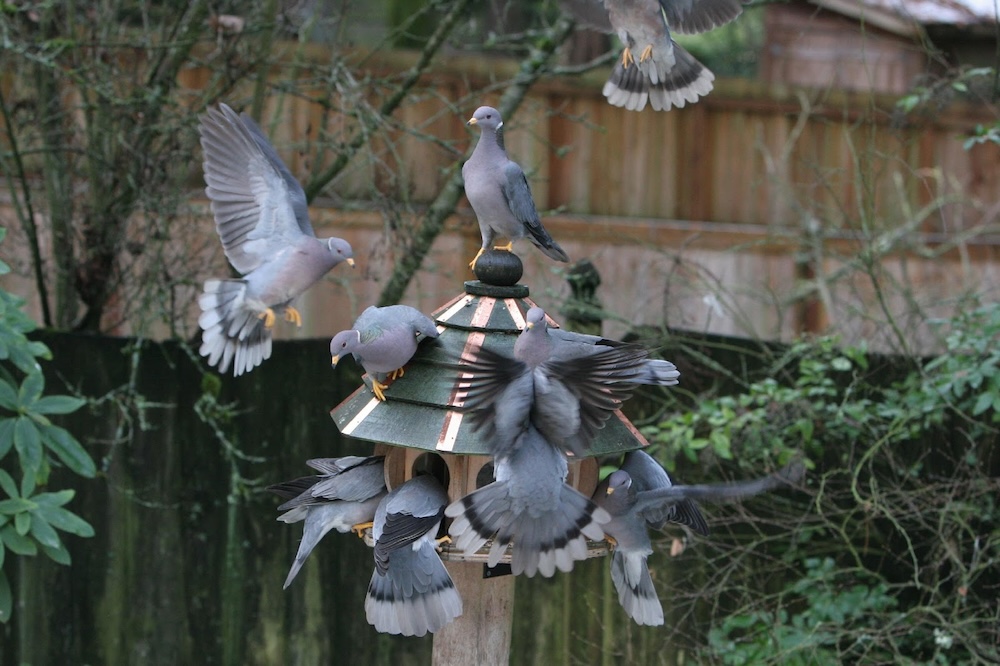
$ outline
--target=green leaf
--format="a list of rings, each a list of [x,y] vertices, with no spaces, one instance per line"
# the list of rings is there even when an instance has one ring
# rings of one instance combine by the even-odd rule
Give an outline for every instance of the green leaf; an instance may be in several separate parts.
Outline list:
[[[28,417],[23,416],[18,418],[14,428],[14,445],[20,457],[21,466],[25,474],[35,475],[41,463],[42,451],[40,434],[36,426]]]
[[[10,450],[14,441],[13,437],[14,427],[16,419],[12,418],[4,418],[0,420],[0,459],[4,458]]]
[[[13,525],[9,523],[0,528],[0,536],[7,548],[17,555],[28,556],[33,556],[37,554],[37,547],[34,541],[17,533]]]
[[[23,498],[31,498],[36,488],[36,475],[23,474],[21,482],[20,495]]]
[[[62,506],[69,502],[75,495],[74,489],[65,489],[55,492],[41,493],[30,498],[36,505],[44,507],[53,508]]]
[[[0,468],[0,488],[10,497],[14,498],[19,497],[17,486],[13,478],[4,470]]]
[[[0,259],[0,275],[4,275],[9,274],[11,270],[8,264]]]
[[[62,545],[59,537],[55,530],[40,516],[36,514],[33,517],[31,523],[31,534],[41,546],[55,549]]]
[[[5,624],[12,618],[12,595],[9,583],[5,573],[0,568],[0,622]]]
[[[994,399],[994,394],[988,391],[981,394],[980,395],[973,408],[972,413],[975,417],[983,413],[992,406]]]
[[[96,476],[96,465],[90,456],[70,433],[61,427],[51,425],[44,428],[42,434],[46,446],[68,467],[76,473],[87,478],[92,478]]]
[[[75,411],[87,403],[85,400],[70,396],[58,395],[56,396],[45,396],[39,399],[33,406],[34,411],[41,414],[67,414]]]
[[[18,497],[5,500],[0,500],[0,513],[10,515],[19,514],[23,512],[29,512],[37,508],[37,504],[31,500]]]
[[[60,542],[57,548],[51,548],[42,544],[41,547],[42,551],[51,559],[59,564],[67,566],[71,564],[71,558],[70,554],[63,544]]]
[[[841,372],[850,370],[852,365],[850,359],[843,357],[836,357],[831,362],[831,366],[836,370]]]
[[[17,392],[10,384],[4,381],[0,381],[0,406],[11,411],[17,412],[19,407]]]
[[[36,402],[40,398],[44,388],[44,375],[39,371],[27,375],[21,385],[19,393],[19,402],[22,408],[28,408]]]
[[[94,531],[92,526],[86,521],[75,514],[65,509],[40,507],[34,513],[42,518],[54,528],[82,537],[87,538],[94,536]]]
[[[31,528],[32,522],[32,515],[26,511],[15,515],[15,522],[14,520],[15,531],[22,536],[26,536]]]

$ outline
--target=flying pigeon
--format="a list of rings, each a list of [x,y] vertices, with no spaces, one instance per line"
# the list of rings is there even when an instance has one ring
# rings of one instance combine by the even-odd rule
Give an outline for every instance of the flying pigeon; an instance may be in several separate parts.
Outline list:
[[[375,568],[369,585],[365,606],[367,620],[379,632],[409,636],[420,636],[437,631],[462,613],[462,601],[447,570],[436,551],[436,537],[448,499],[446,491],[434,477],[421,474],[393,490],[378,504],[373,527]]]
[[[271,355],[273,326],[277,313],[299,326],[302,318],[291,302],[342,261],[354,266],[352,247],[341,238],[317,239],[311,226],[304,192],[253,120],[245,114],[238,116],[228,105],[222,104],[201,116],[199,128],[203,150],[206,191],[227,258],[243,279],[208,279],[198,302],[202,312],[198,320],[203,332],[200,354],[207,357],[210,365],[225,373],[232,361],[235,377],[252,370]]]
[[[525,335],[539,338],[538,346],[547,344],[551,346],[552,359],[566,359],[602,352],[612,348],[635,348],[635,346],[595,335],[582,334],[557,328],[549,328],[544,309],[534,305],[526,314],[526,329],[532,332]],[[636,370],[636,374],[623,378],[627,383],[664,386],[677,385],[680,374],[675,365],[669,361],[658,359],[646,359]],[[548,342],[543,342],[540,338],[547,338]]]
[[[793,464],[776,474],[750,481],[725,484],[679,486],[672,484],[665,471],[645,452],[635,451],[627,454],[622,468],[610,474],[597,488],[593,496],[594,502],[610,514],[611,519],[603,528],[615,545],[611,563],[612,579],[618,592],[620,603],[628,615],[641,625],[662,625],[664,621],[662,609],[645,561],[653,551],[647,528],[660,529],[668,522],[686,525],[705,536],[709,530],[694,500],[727,501],[745,498],[795,482],[801,477],[803,469]]]
[[[671,38],[671,30],[682,34],[701,33],[723,25],[735,19],[742,11],[742,0],[561,0],[562,7],[582,24],[595,29],[616,34],[625,46],[620,59],[603,89],[603,94],[612,105],[635,111],[641,111],[648,101],[655,111],[667,111],[673,106],[681,108],[709,93],[713,87],[714,75]],[[604,12],[598,12],[597,4],[603,4]],[[641,49],[637,61],[633,51]]]
[[[511,451],[495,458],[495,481],[467,495],[449,506],[444,513],[454,519],[449,530],[455,548],[467,554],[476,552],[492,538],[487,564],[493,567],[499,562],[509,544],[513,543],[511,568],[514,575],[524,574],[531,578],[538,571],[545,577],[551,577],[557,569],[568,573],[575,561],[587,558],[587,540],[601,540],[604,533],[601,526],[610,519],[609,515],[565,482],[569,470],[565,456],[548,442],[535,427],[530,426],[519,435]]]
[[[404,305],[393,305],[383,307],[369,306],[357,319],[351,329],[337,333],[330,345],[333,367],[346,353],[351,353],[368,374],[372,384],[372,390],[378,400],[385,401],[384,392],[388,387],[384,379],[395,380],[404,375],[404,366],[415,354],[420,339],[438,337],[439,332],[433,320],[412,307]]]
[[[494,249],[512,251],[513,241],[526,237],[546,255],[559,262],[568,262],[569,258],[543,227],[539,218],[525,174],[520,166],[508,158],[504,145],[502,120],[499,112],[492,107],[484,106],[477,109],[467,124],[478,126],[481,130],[480,138],[470,158],[463,166],[462,172],[466,194],[477,218],[482,236],[482,247],[469,265],[473,270],[480,256],[488,249],[497,237],[507,238],[509,242]]]
[[[528,312],[525,328],[515,342],[513,359],[486,348],[480,348],[474,357],[457,366],[461,370],[460,387],[468,386],[462,410],[469,413],[473,424],[491,444],[491,452],[496,456],[506,455],[519,440],[519,436],[529,419],[547,441],[561,450],[567,449],[580,456],[608,419],[631,394],[648,370],[648,352],[639,346],[574,344],[549,335],[541,308],[533,308]]]
[[[347,457],[309,460],[307,464],[319,471],[319,475],[310,476],[270,486],[269,490],[289,500],[277,508],[286,512],[277,519],[288,524],[304,521],[303,535],[294,561],[284,583],[284,589],[289,586],[316,545],[332,528],[342,533],[354,531],[361,535],[364,528],[371,525],[379,502],[386,494],[384,475],[384,456],[360,457]]]

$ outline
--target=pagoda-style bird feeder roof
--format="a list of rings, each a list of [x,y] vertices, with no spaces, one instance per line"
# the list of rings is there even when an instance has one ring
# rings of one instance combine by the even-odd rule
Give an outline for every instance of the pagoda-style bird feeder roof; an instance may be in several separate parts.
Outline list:
[[[346,436],[379,444],[417,449],[442,454],[490,455],[489,442],[473,429],[471,422],[455,409],[464,397],[453,365],[461,357],[471,358],[481,346],[512,357],[515,341],[525,325],[525,314],[536,304],[528,298],[528,289],[522,285],[506,286],[487,285],[479,281],[466,282],[466,291],[431,314],[440,333],[438,340],[425,340],[406,368],[404,378],[391,384],[384,402],[377,400],[368,385],[361,387],[331,412],[339,431]],[[634,426],[618,411],[608,422],[585,452],[584,457],[615,455],[645,446],[646,442]],[[559,326],[549,317],[549,326]]]

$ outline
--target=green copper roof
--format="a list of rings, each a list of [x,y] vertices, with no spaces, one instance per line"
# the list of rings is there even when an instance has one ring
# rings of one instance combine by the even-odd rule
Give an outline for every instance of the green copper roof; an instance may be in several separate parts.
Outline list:
[[[494,297],[464,293],[443,306],[432,315],[441,334],[437,340],[424,340],[415,356],[405,368],[404,376],[391,383],[384,402],[379,402],[365,384],[331,411],[331,415],[342,434],[366,441],[447,453],[490,455],[490,447],[454,407],[462,398],[453,364],[464,352],[469,353],[482,346],[512,357],[514,342],[524,326],[526,311],[536,304],[526,297]],[[585,455],[598,456],[618,454],[645,446],[646,442],[627,419],[619,412],[609,420]],[[510,293],[526,294],[524,287]]]

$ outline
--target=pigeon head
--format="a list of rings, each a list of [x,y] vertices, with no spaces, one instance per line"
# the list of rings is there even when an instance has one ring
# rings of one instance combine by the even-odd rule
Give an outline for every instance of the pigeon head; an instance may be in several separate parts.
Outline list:
[[[632,482],[631,476],[625,470],[617,470],[609,476],[608,481],[607,495],[612,495],[616,493],[626,493],[631,486]]]
[[[544,329],[545,327],[545,311],[541,308],[537,306],[530,308],[526,315],[525,322],[526,320],[526,328],[535,328],[537,325]]]
[[[514,349],[514,358],[535,368],[549,359],[552,353],[552,341],[548,334],[544,310],[536,306],[529,309],[525,319],[525,327],[515,342]]]
[[[330,347],[332,358],[332,365],[336,366],[342,356],[348,353],[352,353],[360,346],[361,338],[360,332],[356,330],[345,330],[337,334],[331,341]]]
[[[484,106],[478,108],[474,113],[472,118],[468,121],[467,125],[475,125],[479,127],[484,131],[489,130],[495,131],[500,128],[503,124],[500,114],[495,108]]]
[[[328,249],[337,263],[345,261],[353,268],[355,264],[353,257],[353,250],[351,246],[346,240],[336,237],[332,237],[327,240]]]

